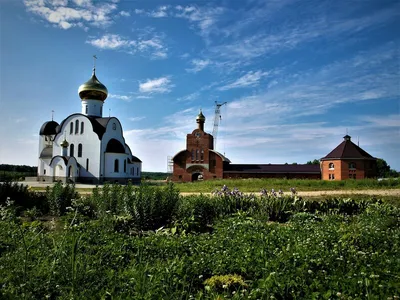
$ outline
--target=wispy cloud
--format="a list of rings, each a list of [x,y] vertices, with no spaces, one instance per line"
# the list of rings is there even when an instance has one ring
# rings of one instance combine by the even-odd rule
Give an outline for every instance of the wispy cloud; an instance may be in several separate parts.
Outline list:
[[[85,29],[88,26],[94,26],[101,27],[110,25],[112,22],[112,15],[117,8],[116,3],[101,3],[95,4],[89,0],[75,0],[68,2],[68,0],[24,0],[24,4],[27,10],[41,17],[50,23],[58,27],[66,30],[72,27],[80,27]],[[72,5],[68,6],[69,2]]]
[[[132,98],[131,96],[123,95],[113,94],[109,94],[108,97],[111,98],[118,99],[129,102],[130,100],[131,102]]]
[[[170,77],[162,77],[153,79],[148,79],[144,82],[139,83],[139,91],[142,93],[167,93],[171,91],[172,87],[174,87],[174,86],[169,78]]]
[[[138,117],[130,117],[129,120],[135,122],[140,121],[146,118],[145,116],[140,116]]]
[[[136,40],[129,39],[117,34],[106,34],[98,38],[93,37],[85,42],[101,49],[117,50],[121,50],[131,54],[140,53],[145,54],[149,56],[154,59],[163,59],[167,57],[167,47],[164,46],[160,37],[156,36],[149,38],[140,37]]]
[[[195,100],[199,97],[200,93],[201,92],[195,92],[193,93],[192,93],[182,97],[180,97],[176,100],[179,102],[191,102]]]
[[[258,85],[261,79],[269,74],[269,72],[263,72],[259,70],[260,71],[250,71],[244,75],[233,82],[217,89],[222,91],[231,89],[235,88],[252,87]]]
[[[205,60],[199,59],[193,59],[191,62],[191,63],[193,67],[185,70],[188,72],[196,73],[202,70],[208,66],[211,62],[210,60],[206,59]]]

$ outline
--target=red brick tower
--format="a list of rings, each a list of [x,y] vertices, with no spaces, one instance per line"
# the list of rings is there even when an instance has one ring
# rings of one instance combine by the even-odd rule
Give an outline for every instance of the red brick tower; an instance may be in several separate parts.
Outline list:
[[[196,118],[197,128],[191,134],[187,134],[186,145],[186,149],[181,151],[174,156],[173,161],[174,163],[172,181],[180,181],[187,182],[204,179],[204,180],[216,178],[223,178],[223,172],[224,162],[229,163],[230,161],[213,149],[213,135],[204,132],[204,124],[206,119],[201,110],[200,111]]]

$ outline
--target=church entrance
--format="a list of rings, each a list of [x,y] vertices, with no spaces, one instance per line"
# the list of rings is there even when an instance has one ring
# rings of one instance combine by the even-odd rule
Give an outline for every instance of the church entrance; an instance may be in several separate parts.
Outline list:
[[[68,182],[73,182],[74,180],[74,170],[72,166],[69,166],[67,176]]]
[[[199,172],[195,172],[197,173],[193,173],[192,176],[192,182],[194,181],[203,180],[203,175]]]

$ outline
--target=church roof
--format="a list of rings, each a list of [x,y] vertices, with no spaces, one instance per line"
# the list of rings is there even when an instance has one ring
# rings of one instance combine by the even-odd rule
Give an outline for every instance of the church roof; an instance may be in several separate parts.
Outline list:
[[[39,158],[43,158],[44,159],[48,158],[52,158],[52,155],[53,147],[45,147],[40,154]]]
[[[226,157],[220,153],[214,150],[210,149],[209,150],[209,151],[214,153],[221,157],[223,162],[227,162],[230,163],[232,162]]]
[[[143,162],[137,157],[132,155],[132,162]]]
[[[53,120],[51,121],[46,122],[41,126],[39,134],[42,135],[52,135],[57,133],[56,129],[59,124]]]
[[[320,172],[320,165],[300,164],[296,165],[290,164],[230,164],[224,169],[224,173],[238,173],[236,172],[245,173],[295,173],[319,174]]]
[[[327,155],[324,157],[320,159],[322,160],[341,159],[376,159],[357,145],[352,142],[350,136],[347,135],[344,137],[344,141],[340,144]]]
[[[106,130],[107,125],[110,120],[110,119],[114,119],[119,120],[114,117],[98,118],[100,117],[87,116],[83,114],[79,113],[77,113],[71,115],[67,118],[62,121],[60,125],[57,126],[56,131],[57,134],[61,132],[61,129],[68,118],[72,116],[83,116],[87,118],[91,123],[93,128],[93,130],[98,136],[100,140],[101,140]]]

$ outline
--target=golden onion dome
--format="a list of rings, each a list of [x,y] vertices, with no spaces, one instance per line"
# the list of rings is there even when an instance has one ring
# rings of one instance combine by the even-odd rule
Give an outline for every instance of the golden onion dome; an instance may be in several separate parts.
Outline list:
[[[196,118],[196,121],[203,121],[204,122],[206,118],[205,117],[202,112],[202,110],[200,110],[200,111]]]
[[[60,146],[64,148],[66,148],[70,145],[69,144],[65,138],[62,143],[61,141],[61,143]]]
[[[84,100],[88,99],[95,100],[99,100],[103,101],[107,98],[108,94],[108,90],[107,89],[97,78],[95,74],[95,68],[93,71],[92,77],[86,82],[79,87],[78,92],[81,99]]]

